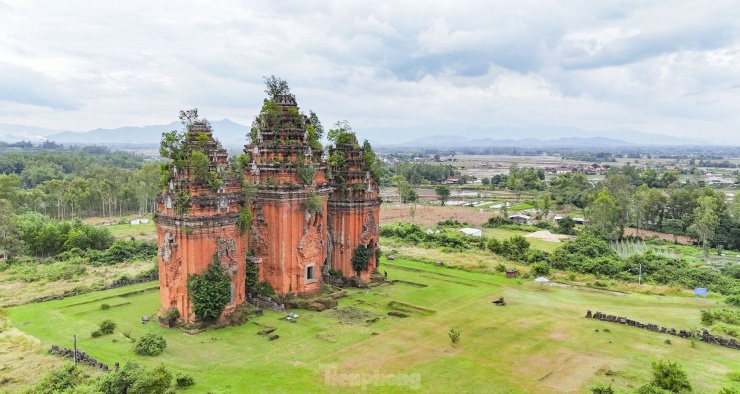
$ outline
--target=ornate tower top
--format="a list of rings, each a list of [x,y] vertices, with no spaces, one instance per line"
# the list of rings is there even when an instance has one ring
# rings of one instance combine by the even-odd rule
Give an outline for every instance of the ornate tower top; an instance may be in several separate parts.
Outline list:
[[[316,190],[325,189],[328,185],[325,175],[326,166],[321,161],[322,149],[315,127],[310,118],[300,111],[294,96],[290,94],[280,94],[271,99],[266,99],[260,113],[254,120],[250,134],[251,143],[245,146],[244,150],[247,160],[246,179],[254,183],[261,190]]]

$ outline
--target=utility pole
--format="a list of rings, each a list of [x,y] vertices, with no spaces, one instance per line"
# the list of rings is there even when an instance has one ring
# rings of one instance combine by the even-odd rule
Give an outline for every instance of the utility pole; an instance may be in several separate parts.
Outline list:
[[[76,335],[73,335],[74,341],[74,347],[73,360],[75,366],[77,362],[77,348]]]

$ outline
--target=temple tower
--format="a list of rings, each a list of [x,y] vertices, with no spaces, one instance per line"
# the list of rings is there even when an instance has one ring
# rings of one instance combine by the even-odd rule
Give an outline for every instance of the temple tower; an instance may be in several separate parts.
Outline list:
[[[254,258],[250,258],[250,263],[258,264],[260,280],[269,282],[277,293],[311,294],[321,291],[321,268],[327,255],[327,199],[331,190],[325,175],[326,166],[321,160],[321,147],[309,131],[311,126],[307,117],[299,112],[294,96],[286,94],[266,100],[261,112],[254,122],[250,135],[252,142],[243,149],[248,160],[245,170],[245,181],[253,185],[255,197],[252,209],[254,214],[251,231],[251,248]]]
[[[329,242],[330,246],[328,255],[329,267],[335,270],[341,270],[343,275],[347,277],[357,275],[367,283],[372,273],[377,273],[377,254],[379,235],[379,221],[380,201],[378,197],[379,188],[371,167],[375,157],[368,146],[367,151],[359,146],[354,133],[340,134],[334,147],[330,149],[329,162],[331,173],[331,184],[335,188],[328,201]],[[352,260],[355,249],[362,244],[373,252],[366,269],[358,273],[353,269]],[[368,159],[368,155],[372,155],[372,159]]]
[[[244,198],[238,177],[229,169],[227,153],[213,137],[210,125],[206,122],[196,122],[188,125],[182,144],[179,159],[169,166],[169,177],[166,190],[158,195],[158,208],[155,218],[158,233],[161,312],[174,308],[178,310],[183,321],[191,322],[195,320],[187,290],[187,275],[202,273],[211,263],[218,262],[231,277],[231,299],[222,314],[232,313],[236,306],[245,301],[245,259],[248,246],[247,239],[239,229],[237,223]]]

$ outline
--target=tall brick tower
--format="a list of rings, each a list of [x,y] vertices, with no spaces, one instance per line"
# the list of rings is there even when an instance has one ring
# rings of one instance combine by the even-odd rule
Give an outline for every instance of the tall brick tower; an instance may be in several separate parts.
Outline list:
[[[181,147],[181,159],[170,165],[170,179],[166,190],[158,195],[158,211],[155,216],[158,232],[161,311],[176,307],[183,321],[191,322],[195,320],[186,288],[188,275],[202,273],[212,262],[218,262],[231,277],[231,300],[226,306],[224,314],[228,314],[245,301],[245,262],[248,239],[238,229],[239,208],[244,199],[239,180],[229,169],[227,153],[213,137],[210,125],[204,121],[190,124]]]
[[[335,188],[328,201],[329,243],[328,263],[331,268],[342,271],[343,275],[349,277],[357,274],[354,269],[351,262],[355,248],[362,245],[371,250],[373,256],[369,261],[366,269],[358,273],[362,281],[368,281],[372,273],[377,272],[377,262],[376,251],[378,247],[380,201],[378,197],[379,187],[372,174],[370,166],[365,160],[366,154],[371,154],[360,147],[354,133],[340,134],[334,147],[330,149],[329,162],[331,173],[331,183]]]
[[[299,112],[294,96],[286,93],[265,101],[265,105],[253,124],[250,144],[243,149],[249,159],[245,171],[245,180],[252,183],[256,189],[253,210],[254,214],[251,231],[251,246],[255,259],[249,259],[259,265],[260,280],[269,282],[277,293],[311,294],[321,291],[321,269],[327,255],[327,200],[331,189],[325,177],[326,165],[321,162],[321,150],[311,138],[309,119]]]

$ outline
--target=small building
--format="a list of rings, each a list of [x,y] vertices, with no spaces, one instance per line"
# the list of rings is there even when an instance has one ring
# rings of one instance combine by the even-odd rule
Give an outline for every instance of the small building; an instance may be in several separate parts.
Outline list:
[[[463,228],[459,230],[459,231],[469,236],[480,237],[482,237],[482,230],[477,229],[473,228]]]
[[[459,176],[450,176],[442,183],[445,185],[456,185],[461,183],[461,177]]]
[[[518,214],[516,215],[510,215],[509,218],[512,222],[519,224],[526,224],[531,218],[530,216]]]
[[[576,224],[583,225],[590,223],[589,222],[587,219],[583,218],[573,218],[573,222]]]

